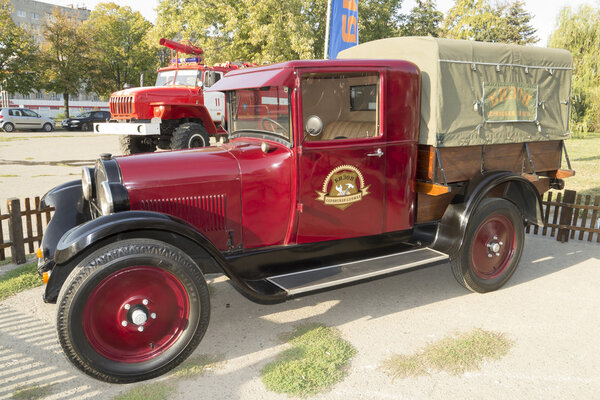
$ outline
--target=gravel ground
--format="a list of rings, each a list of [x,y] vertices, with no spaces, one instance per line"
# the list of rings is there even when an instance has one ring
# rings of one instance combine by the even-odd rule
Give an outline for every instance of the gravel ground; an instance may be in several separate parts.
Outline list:
[[[259,371],[283,349],[277,338],[280,333],[291,332],[297,324],[317,322],[340,328],[343,336],[358,349],[346,380],[316,399],[599,399],[600,387],[600,294],[596,284],[600,281],[600,246],[579,242],[561,244],[553,240],[528,235],[521,265],[509,283],[501,290],[484,295],[469,293],[456,283],[447,263],[380,280],[310,296],[277,305],[268,306],[253,304],[236,292],[221,275],[210,276],[213,289],[211,322],[206,335],[195,354],[223,355],[224,363],[202,376],[176,382],[177,391],[173,399],[285,399],[289,397],[265,391]],[[40,299],[42,288],[36,288],[0,302],[0,399],[10,398],[15,388],[51,383],[49,399],[108,399],[134,385],[109,385],[88,378],[69,364],[61,353],[55,334],[55,306],[42,303]],[[515,344],[507,356],[498,361],[486,363],[481,370],[457,376],[433,371],[430,376],[394,380],[379,367],[392,353],[411,354],[431,342],[455,333],[468,331],[475,328],[504,332]]]
[[[20,198],[41,196],[53,187],[71,180],[80,179],[82,166],[92,165],[101,153],[119,154],[118,137],[113,135],[102,136],[92,133],[60,131],[56,131],[52,133],[34,132],[17,132],[8,134],[0,131],[0,211],[6,212],[6,200],[13,197]]]

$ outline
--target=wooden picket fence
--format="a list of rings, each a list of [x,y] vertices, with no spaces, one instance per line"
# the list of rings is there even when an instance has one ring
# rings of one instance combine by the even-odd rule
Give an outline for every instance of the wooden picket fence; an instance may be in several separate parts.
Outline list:
[[[589,195],[583,196],[573,191],[566,190],[564,194],[548,192],[543,201],[543,211],[544,227],[528,226],[526,231],[530,233],[554,237],[559,241],[566,242],[571,239],[600,243],[600,195],[593,198]],[[28,198],[23,199],[24,210],[21,206],[21,200],[12,198],[7,201],[7,214],[3,214],[0,207],[0,261],[5,260],[9,253],[13,258],[13,262],[21,264],[26,262],[26,253],[34,253],[40,244],[44,232],[55,210],[50,207],[39,211],[40,197],[35,197],[34,199]]]
[[[51,207],[40,210],[40,198],[36,196],[34,199],[28,198],[23,199],[24,209],[21,206],[21,201],[15,198],[7,200],[7,214],[3,214],[0,208],[0,261],[5,260],[9,251],[13,261],[18,264],[22,264],[26,262],[26,254],[34,253],[41,242],[44,231],[50,221],[54,211]],[[8,241],[6,241],[6,236],[5,232],[8,232]]]
[[[548,192],[543,202],[543,216],[545,225],[543,228],[536,226],[527,228],[527,233],[540,234],[546,236],[556,237],[559,242],[568,242],[569,239],[585,240],[592,242],[600,243],[600,196],[595,196],[593,199],[591,195],[584,196],[573,191],[565,190],[564,194],[558,193]]]

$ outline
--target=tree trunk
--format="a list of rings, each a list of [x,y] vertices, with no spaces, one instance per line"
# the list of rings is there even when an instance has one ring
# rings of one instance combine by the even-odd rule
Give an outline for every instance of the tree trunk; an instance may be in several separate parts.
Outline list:
[[[67,93],[63,93],[64,104],[65,114],[65,118],[69,118],[70,117],[69,112],[69,94]]]

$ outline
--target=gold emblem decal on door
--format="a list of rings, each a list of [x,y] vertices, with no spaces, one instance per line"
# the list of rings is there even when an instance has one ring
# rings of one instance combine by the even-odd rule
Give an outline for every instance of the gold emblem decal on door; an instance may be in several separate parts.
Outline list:
[[[368,191],[371,185],[365,185],[363,174],[355,167],[350,165],[343,165],[337,167],[330,172],[323,183],[322,191],[315,191],[319,195],[315,200],[323,201],[325,205],[330,205],[342,210],[344,210],[354,203],[361,201],[363,197],[370,194]]]

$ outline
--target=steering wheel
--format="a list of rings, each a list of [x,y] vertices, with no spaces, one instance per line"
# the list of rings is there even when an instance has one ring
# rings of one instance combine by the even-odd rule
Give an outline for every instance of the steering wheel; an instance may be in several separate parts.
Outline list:
[[[277,134],[277,128],[281,129],[287,136],[288,133],[286,129],[286,128],[276,121],[272,119],[267,117],[263,117],[261,120],[261,125],[263,129],[272,131]],[[269,128],[267,125],[267,123],[272,125]],[[274,130],[274,126],[276,127]]]

